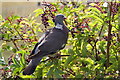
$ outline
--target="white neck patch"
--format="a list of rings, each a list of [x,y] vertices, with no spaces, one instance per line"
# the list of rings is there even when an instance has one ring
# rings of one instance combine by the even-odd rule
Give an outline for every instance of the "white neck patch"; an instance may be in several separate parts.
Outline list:
[[[54,27],[61,30],[63,30],[63,25],[62,25],[58,23],[56,23],[58,24]]]

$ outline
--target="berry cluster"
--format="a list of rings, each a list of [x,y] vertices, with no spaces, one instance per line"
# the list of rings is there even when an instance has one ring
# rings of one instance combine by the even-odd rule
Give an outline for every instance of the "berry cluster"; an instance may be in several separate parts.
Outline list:
[[[49,23],[46,21],[50,20],[48,19],[48,15],[47,17],[45,11],[44,14],[41,15],[42,24],[45,26],[46,29],[48,25],[49,27]]]
[[[118,11],[119,5],[120,7],[120,3],[119,3],[113,2],[115,3],[111,3],[112,8],[111,11],[112,9],[112,14],[115,15]]]
[[[56,6],[51,5],[53,4],[47,3],[46,2],[41,5],[45,6],[44,9],[44,13],[42,14],[41,15],[42,24],[45,26],[46,29],[48,25],[49,27],[48,19],[49,21],[48,16],[50,16],[53,20],[54,23],[54,19],[55,15],[51,12],[56,12],[58,10],[54,7]]]

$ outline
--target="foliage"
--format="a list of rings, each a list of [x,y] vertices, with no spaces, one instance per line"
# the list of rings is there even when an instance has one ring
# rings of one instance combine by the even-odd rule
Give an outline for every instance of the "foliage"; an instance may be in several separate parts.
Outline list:
[[[117,78],[119,77],[119,73],[120,71],[118,67],[119,66],[120,48],[120,15],[120,3],[118,2],[107,2],[109,3],[100,2],[84,4],[77,2],[60,2],[58,3],[44,3],[45,9],[39,9],[35,10],[32,14],[27,17],[22,17],[14,15],[12,15],[4,19],[0,15],[0,21],[1,19],[0,26],[0,39],[4,42],[1,44],[2,48],[1,50],[0,48],[0,64],[2,67],[0,70],[2,73],[2,78],[80,78],[84,79],[88,78],[90,79],[105,78]],[[27,76],[22,75],[22,72],[25,67],[28,63],[29,61],[27,58],[40,36],[39,35],[46,30],[47,26],[54,26],[54,15],[60,14],[59,13],[63,14],[67,17],[66,22],[67,20],[67,26],[71,31],[72,34],[69,34],[69,38],[68,42],[67,47],[59,52],[59,56],[47,59],[44,57],[37,68],[34,74]],[[13,54],[8,58],[8,63],[4,61],[4,58],[2,53],[6,51],[12,51]],[[43,22],[37,22],[37,21],[38,16],[42,21]],[[108,5],[104,7],[103,4],[108,4]],[[9,45],[8,42],[9,42],[14,45]]]

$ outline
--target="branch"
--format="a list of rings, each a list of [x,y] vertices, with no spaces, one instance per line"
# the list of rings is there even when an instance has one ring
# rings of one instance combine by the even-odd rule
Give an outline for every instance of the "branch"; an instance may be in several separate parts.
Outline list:
[[[69,55],[57,55],[54,57],[48,57],[50,58],[40,62],[40,63],[44,62],[55,59],[56,57],[56,59],[59,58],[67,56],[71,56]]]
[[[107,47],[107,51],[106,58],[107,56],[106,68],[109,67],[109,61],[110,51],[109,53],[110,49],[111,41],[110,42],[111,38],[111,31],[112,27],[111,22],[111,18],[112,6],[112,2],[110,2],[109,7],[108,11],[109,9],[109,14],[108,18],[109,16],[108,27],[108,36]]]
[[[12,38],[8,40],[9,39],[5,39],[3,38],[1,39],[0,40],[2,40],[8,42],[12,41],[23,40],[29,40],[27,39],[15,38],[14,39]]]
[[[35,35],[35,33],[33,29],[31,28],[33,34]],[[34,35],[34,39],[37,41],[36,35],[35,37]]]

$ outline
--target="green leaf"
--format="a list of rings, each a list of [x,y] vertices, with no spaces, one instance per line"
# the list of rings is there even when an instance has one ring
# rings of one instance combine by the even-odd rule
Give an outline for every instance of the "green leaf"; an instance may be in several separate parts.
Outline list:
[[[20,53],[23,54],[27,52],[25,50],[21,50],[16,52],[16,53]]]
[[[93,60],[90,58],[89,58],[84,59],[90,63],[90,64],[94,64],[94,60]]]
[[[28,77],[29,78],[37,78],[35,76],[29,75],[20,75],[21,78],[25,78],[25,80],[27,80]],[[28,79],[29,80],[31,79]]]
[[[100,64],[98,64],[94,66],[93,70],[95,70],[100,67]]]
[[[87,54],[87,50],[86,45],[87,47],[87,42],[82,41],[81,46],[81,52],[83,55],[84,56],[88,55]]]
[[[82,78],[83,76],[83,75],[79,73],[74,77],[77,78]]]
[[[60,68],[56,68],[56,70],[57,70],[59,74],[64,74],[65,72],[64,73],[61,69],[60,71]]]
[[[14,75],[18,75],[17,74],[20,70],[20,68],[16,68],[14,69],[12,74]]]
[[[64,64],[66,66],[67,66],[78,56],[74,55],[72,55],[68,57]]]
[[[15,64],[11,64],[10,67],[11,68],[15,68],[17,66]]]
[[[72,49],[68,49],[68,53],[74,55],[75,54],[73,50]]]
[[[14,57],[12,57],[12,60],[15,65],[17,66],[15,67],[20,67],[20,64],[18,60]]]
[[[49,71],[47,72],[47,76],[51,76],[53,74],[54,68],[55,67],[51,67]]]
[[[22,53],[22,55],[20,59],[20,63],[23,67],[25,63],[25,53]]]
[[[75,9],[70,10],[70,12],[79,12],[79,9],[77,8],[73,8]]]
[[[91,14],[88,14],[82,17],[84,19],[85,18],[89,18],[87,17],[97,20],[99,22],[100,20],[101,23],[105,23],[104,22],[101,18],[96,15],[95,16],[92,12]]]
[[[36,17],[40,16],[39,15],[44,13],[42,9],[38,9],[34,11],[36,13],[35,16]]]
[[[49,63],[45,64],[45,67],[49,67],[53,65],[53,62],[47,62]]]
[[[44,11],[41,9],[37,9],[33,11],[36,12],[40,12],[40,13]]]
[[[62,77],[59,72],[57,68],[56,68],[54,72],[55,78],[62,78]]]
[[[89,5],[93,6],[97,5],[95,3],[90,3]]]
[[[21,21],[20,24],[21,26],[21,24],[25,24],[29,25],[29,22],[25,21]]]
[[[3,66],[7,65],[4,60],[5,59],[0,59],[0,65]]]
[[[2,48],[0,48],[0,59],[2,59]],[[3,42],[2,44],[4,44]]]
[[[37,78],[41,78],[42,80],[42,74],[43,68],[37,68],[37,73],[36,74]]]
[[[12,50],[15,54],[17,50],[18,49],[14,48]]]
[[[2,20],[2,15],[0,15],[0,20]]]
[[[14,16],[13,14],[12,19],[15,20],[20,19],[20,16]]]

